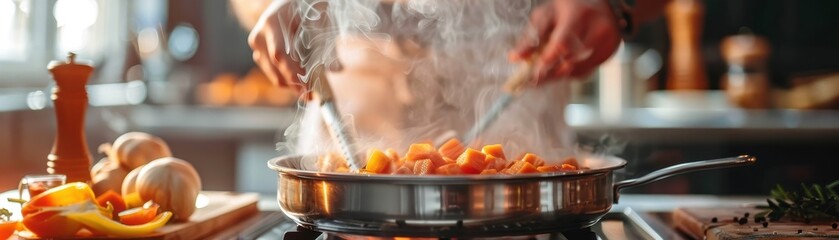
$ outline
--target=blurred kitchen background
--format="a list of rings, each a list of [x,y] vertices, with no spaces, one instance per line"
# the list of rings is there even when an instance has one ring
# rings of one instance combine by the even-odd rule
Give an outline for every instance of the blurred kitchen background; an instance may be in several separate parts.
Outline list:
[[[749,154],[759,157],[757,166],[689,174],[638,188],[633,192],[739,195],[766,194],[774,184],[794,185],[800,182],[826,183],[839,177],[834,166],[839,154],[839,1],[753,0],[676,0],[662,18],[644,26],[589,80],[574,84],[574,103],[567,108],[567,120],[578,133],[581,144],[593,150],[612,153],[631,161],[624,175],[635,176],[679,162]],[[175,156],[190,161],[200,173],[205,190],[253,191],[274,194],[277,176],[265,166],[268,159],[283,154],[275,150],[275,143],[283,140],[282,134],[297,112],[293,93],[274,88],[255,66],[246,40],[248,32],[238,21],[228,1],[167,0],[119,1],[95,0],[0,0],[0,170],[0,189],[13,189],[24,174],[44,172],[56,129],[50,94],[53,83],[45,67],[50,60],[64,59],[69,50],[78,53],[79,58],[93,60],[96,68],[88,87],[90,105],[86,117],[87,140],[95,161],[104,156],[96,148],[128,131],[150,132],[167,140]]]

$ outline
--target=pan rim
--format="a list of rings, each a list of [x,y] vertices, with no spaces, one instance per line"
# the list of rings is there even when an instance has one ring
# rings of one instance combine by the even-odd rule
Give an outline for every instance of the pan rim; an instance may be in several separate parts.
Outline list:
[[[281,175],[286,174],[301,178],[317,180],[338,181],[363,181],[361,182],[374,181],[384,183],[409,183],[432,184],[452,183],[457,184],[473,184],[477,182],[518,181],[525,181],[537,179],[541,180],[559,178],[571,178],[587,176],[606,173],[610,173],[615,170],[624,168],[628,161],[617,157],[611,156],[596,157],[594,156],[587,156],[587,158],[602,159],[608,161],[614,161],[615,163],[605,167],[600,168],[558,172],[508,175],[436,175],[432,176],[369,174],[335,173],[331,172],[323,172],[308,170],[304,170],[280,165],[280,162],[289,161],[302,158],[302,155],[287,155],[270,159],[267,163],[268,167]]]

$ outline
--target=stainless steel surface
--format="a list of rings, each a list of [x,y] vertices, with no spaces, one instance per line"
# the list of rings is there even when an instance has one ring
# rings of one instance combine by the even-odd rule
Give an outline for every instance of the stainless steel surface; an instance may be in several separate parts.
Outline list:
[[[545,233],[589,227],[596,223],[612,206],[614,191],[612,171],[623,167],[627,162],[615,157],[579,157],[580,164],[591,169],[571,172],[513,175],[414,176],[394,175],[365,175],[317,172],[303,169],[300,156],[288,156],[270,160],[268,166],[279,173],[277,198],[281,210],[298,224],[320,231],[379,236],[442,237],[511,235]]]
[[[648,183],[679,174],[697,171],[731,167],[752,164],[756,162],[756,157],[746,155],[742,155],[737,157],[725,158],[710,160],[684,163],[657,170],[653,172],[638,178],[621,181],[614,185],[614,200],[616,204],[619,199],[619,191],[624,188]]]
[[[353,138],[349,134],[334,103],[331,101],[322,101],[320,107],[322,116],[331,135],[347,161],[350,169],[353,172],[357,172],[365,166],[365,163],[360,161],[362,160],[356,156],[357,151],[354,148]]]

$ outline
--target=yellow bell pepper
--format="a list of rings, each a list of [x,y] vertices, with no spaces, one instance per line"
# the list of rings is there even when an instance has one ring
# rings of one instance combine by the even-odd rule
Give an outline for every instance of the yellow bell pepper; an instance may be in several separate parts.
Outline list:
[[[169,221],[173,214],[168,211],[159,214],[151,221],[147,223],[139,225],[125,225],[101,214],[95,211],[86,211],[84,212],[70,212],[63,214],[70,220],[80,223],[90,230],[96,232],[118,237],[136,237],[148,234],[163,226]]]

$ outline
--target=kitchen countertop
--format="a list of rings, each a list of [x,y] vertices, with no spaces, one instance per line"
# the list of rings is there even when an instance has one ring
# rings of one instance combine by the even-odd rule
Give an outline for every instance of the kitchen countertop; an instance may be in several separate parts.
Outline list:
[[[732,207],[761,204],[765,202],[765,197],[753,196],[725,196],[703,195],[665,195],[643,194],[625,194],[621,196],[620,203],[614,205],[611,211],[614,212],[626,211],[629,207],[635,212],[641,213],[651,226],[658,231],[664,228],[669,228],[664,230],[672,232],[672,228],[668,226],[669,219],[662,219],[662,216],[667,217],[676,207]],[[241,223],[227,228],[216,233],[209,238],[216,239],[235,239],[239,234],[253,226],[258,225],[263,219],[271,216],[276,217],[276,213],[280,211],[279,207],[276,200],[276,195],[270,194],[261,194],[258,204],[258,208],[263,212],[258,215],[241,221]],[[0,193],[0,197],[5,200],[8,197],[16,197],[18,190],[10,190],[5,192]],[[10,207],[10,203],[0,205],[3,207]],[[14,204],[12,211],[19,211],[14,207],[20,205]]]

